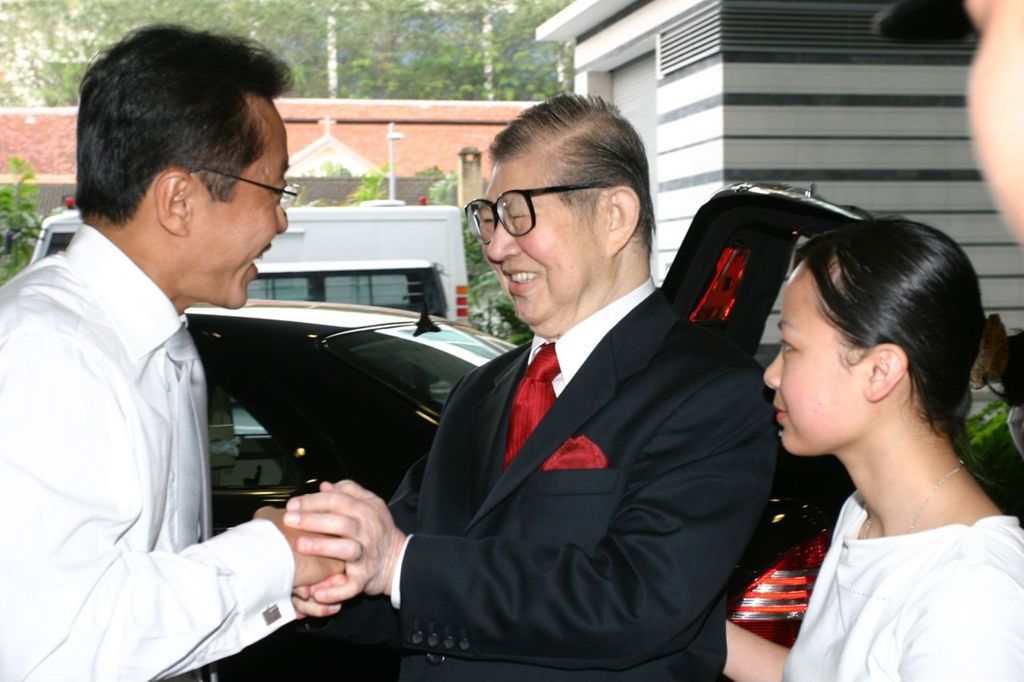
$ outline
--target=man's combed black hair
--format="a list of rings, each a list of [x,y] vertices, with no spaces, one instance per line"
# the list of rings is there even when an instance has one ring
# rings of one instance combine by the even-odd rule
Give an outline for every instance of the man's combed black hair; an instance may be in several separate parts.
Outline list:
[[[131,219],[154,177],[171,166],[192,169],[208,167],[236,174],[262,154],[263,131],[250,109],[250,97],[272,100],[290,88],[291,78],[287,65],[260,46],[247,40],[167,25],[141,28],[100,54],[88,70],[81,83],[77,133],[77,192],[75,200],[86,220],[98,220],[118,226]],[[228,197],[236,181],[211,174],[207,180],[214,197],[222,201]]]

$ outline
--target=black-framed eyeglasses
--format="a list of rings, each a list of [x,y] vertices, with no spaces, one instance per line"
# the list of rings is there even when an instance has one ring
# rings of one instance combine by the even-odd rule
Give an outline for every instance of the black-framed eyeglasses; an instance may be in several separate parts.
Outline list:
[[[300,191],[300,186],[293,183],[289,183],[283,188],[276,187],[252,180],[236,175],[218,170],[207,168],[198,168],[188,171],[191,173],[203,172],[216,174],[263,188],[279,194],[281,207],[287,209],[295,203]]]
[[[539,195],[607,187],[608,185],[600,183],[574,184],[532,189],[521,189],[509,190],[498,196],[494,203],[482,198],[471,201],[465,207],[466,216],[476,239],[483,245],[489,244],[492,240],[499,222],[512,237],[522,237],[529,233],[536,225],[536,215],[532,198]]]

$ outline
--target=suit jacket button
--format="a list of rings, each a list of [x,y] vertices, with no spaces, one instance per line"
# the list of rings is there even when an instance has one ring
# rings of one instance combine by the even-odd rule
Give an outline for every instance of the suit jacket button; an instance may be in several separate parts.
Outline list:
[[[470,643],[468,639],[464,638],[459,641],[458,645],[460,650],[467,651],[470,647]]]
[[[411,639],[412,643],[417,645],[422,643],[424,638],[423,631],[417,630],[411,634]]]
[[[452,649],[455,645],[455,641],[450,635],[444,639],[442,643],[445,649]]]
[[[426,654],[427,661],[433,665],[440,665],[445,659],[446,656],[431,652]]]
[[[440,638],[437,633],[431,633],[427,638],[427,642],[428,646],[435,647],[439,644]]]

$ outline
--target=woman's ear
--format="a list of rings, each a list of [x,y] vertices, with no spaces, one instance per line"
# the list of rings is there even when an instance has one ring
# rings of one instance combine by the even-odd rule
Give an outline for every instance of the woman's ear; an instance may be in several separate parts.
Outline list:
[[[867,371],[867,381],[864,391],[865,398],[872,402],[878,402],[889,396],[900,384],[903,378],[907,376],[909,368],[907,356],[903,349],[894,344],[885,343],[870,349],[861,361]]]
[[[606,198],[609,215],[608,232],[608,246],[610,254],[615,254],[622,250],[630,241],[638,228],[640,213],[640,201],[635,191],[627,186],[621,185],[606,189]]]
[[[177,237],[184,237],[189,235],[189,221],[194,209],[192,205],[197,188],[202,187],[198,179],[181,168],[169,168],[159,173],[153,183],[153,197],[157,219],[164,230]]]

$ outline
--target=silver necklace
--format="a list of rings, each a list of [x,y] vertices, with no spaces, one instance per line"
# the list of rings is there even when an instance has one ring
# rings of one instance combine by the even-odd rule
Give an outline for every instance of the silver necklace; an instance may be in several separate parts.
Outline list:
[[[919,520],[925,509],[937,492],[947,480],[960,471],[964,462],[960,459],[958,465],[948,472],[934,484],[929,493],[917,511],[906,533],[910,533],[914,531]],[[866,510],[867,516],[858,539],[866,539],[872,526],[872,517],[869,510]]]

